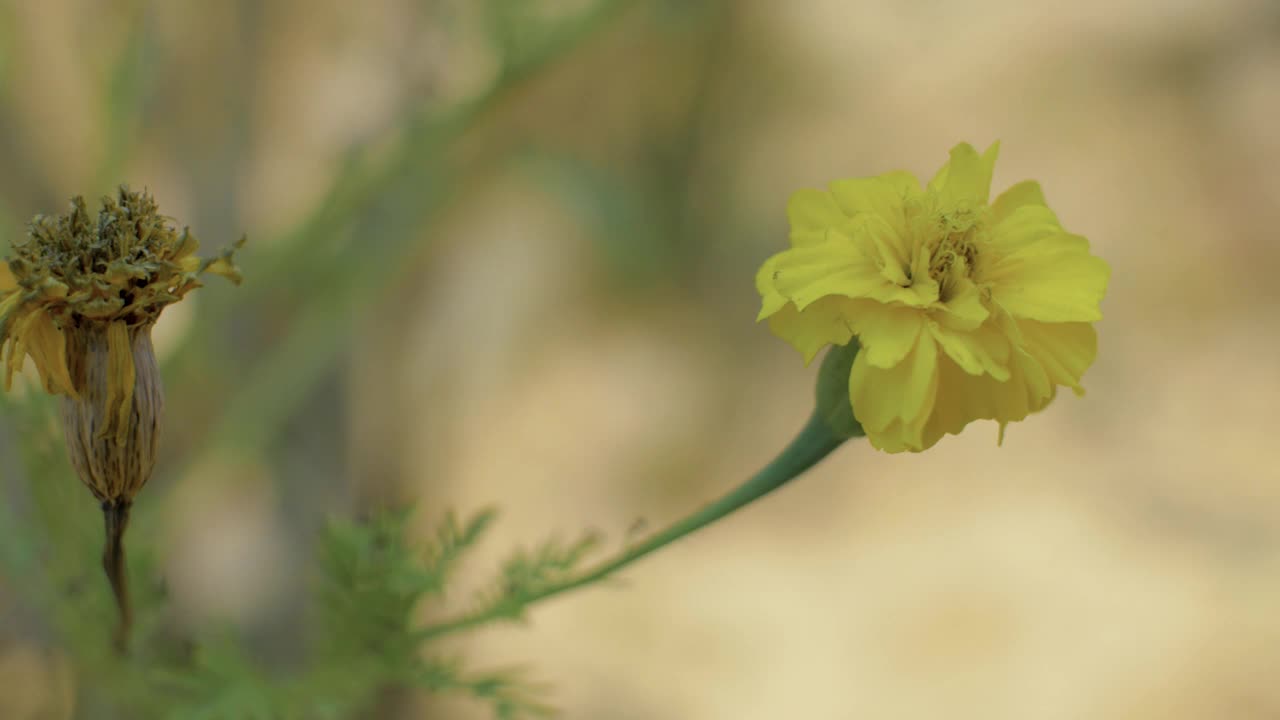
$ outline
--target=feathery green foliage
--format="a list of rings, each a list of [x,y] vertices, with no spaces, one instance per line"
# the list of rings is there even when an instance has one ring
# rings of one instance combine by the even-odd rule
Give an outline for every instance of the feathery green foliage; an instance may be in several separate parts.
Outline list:
[[[195,427],[171,426],[160,473],[135,511],[128,551],[136,617],[134,645],[128,658],[117,657],[108,643],[115,610],[98,563],[103,541],[100,509],[71,474],[51,399],[34,394],[0,394],[0,578],[0,612],[13,621],[0,627],[0,650],[13,636],[64,655],[74,675],[76,717],[139,720],[154,718],[359,718],[375,716],[404,692],[469,697],[499,718],[549,717],[548,691],[514,670],[476,669],[439,644],[423,617],[442,615],[460,599],[472,626],[523,619],[529,607],[575,577],[600,538],[589,532],[573,542],[555,538],[512,553],[472,598],[447,597],[457,569],[493,525],[493,511],[464,519],[446,513],[426,543],[417,543],[407,508],[360,520],[335,519],[316,537],[314,556],[302,559],[313,582],[289,606],[302,608],[303,648],[295,659],[266,658],[249,628],[191,628],[173,611],[164,579],[168,551],[155,531],[185,470],[222,455],[270,456],[303,404],[342,367],[355,319],[374,311],[430,248],[424,238],[459,194],[493,169],[515,166],[530,148],[523,142],[467,143],[520,92],[639,3],[628,0],[591,0],[574,4],[499,2],[483,3],[482,26],[499,66],[492,81],[470,96],[442,103],[431,97],[408,103],[389,126],[348,146],[342,168],[295,225],[255,246],[243,262],[248,280],[242,292],[202,297],[191,327],[164,363],[172,416],[194,421]],[[99,27],[105,49],[88,75],[101,82],[91,95],[102,135],[89,175],[101,190],[127,179],[140,157],[165,149],[155,138],[182,131],[168,111],[175,89],[161,70],[174,63],[173,49],[157,28],[161,16],[136,3],[126,3],[122,22]],[[56,179],[17,158],[7,169],[21,178],[21,194],[0,197],[0,244],[19,234],[28,206],[66,195]],[[230,151],[224,166],[182,161],[196,206],[219,215],[227,187],[198,173],[241,177]],[[261,334],[275,338],[253,346],[251,363],[227,337]],[[0,30],[0,75],[12,70],[11,28]],[[13,89],[0,87],[0,122],[9,129]],[[633,207],[626,183],[614,183],[619,208]],[[566,160],[564,172],[587,176],[582,164]],[[11,134],[0,145],[21,145],[20,134]],[[216,87],[196,91],[204,99],[216,98]],[[605,243],[612,235],[602,224],[596,232]],[[213,406],[195,407],[210,396],[219,398]],[[248,23],[261,18],[241,7]],[[242,222],[228,211],[228,225]]]
[[[443,517],[430,541],[420,546],[413,541],[409,508],[379,514],[366,522],[331,520],[320,536],[314,584],[314,610],[306,620],[306,633],[312,646],[301,666],[281,670],[264,667],[237,632],[225,630],[199,638],[175,638],[159,631],[165,609],[156,582],[141,585],[153,589],[140,613],[142,631],[133,657],[116,658],[108,645],[107,624],[90,618],[111,618],[109,600],[94,582],[93,566],[75,567],[76,550],[48,547],[41,549],[56,558],[69,553],[61,573],[36,577],[45,581],[28,585],[24,602],[53,604],[58,633],[86,673],[84,693],[105,717],[156,718],[195,720],[369,717],[386,693],[414,689],[436,694],[460,694],[490,708],[494,718],[508,719],[551,717],[553,710],[545,700],[546,688],[529,683],[515,670],[473,671],[459,658],[433,653],[428,639],[417,633],[417,614],[434,602],[442,601],[454,571],[491,526],[496,514],[486,510],[461,523],[452,512]],[[532,554],[518,553],[502,569],[498,583],[508,589],[486,600],[519,613],[530,592],[542,583],[574,571],[594,540],[565,545],[550,540]],[[3,557],[5,574],[31,566],[24,553],[11,548]],[[155,565],[146,554],[133,574],[155,573]],[[63,582],[81,585],[85,593],[57,592]],[[32,491],[54,483],[32,482]],[[87,604],[83,595],[102,596]],[[80,545],[93,547],[87,537]]]

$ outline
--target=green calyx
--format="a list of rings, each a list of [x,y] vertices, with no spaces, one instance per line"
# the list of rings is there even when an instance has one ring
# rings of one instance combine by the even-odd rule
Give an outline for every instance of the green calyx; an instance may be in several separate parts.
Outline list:
[[[815,413],[834,436],[843,440],[865,436],[865,432],[854,416],[850,398],[849,383],[853,363],[860,348],[858,341],[854,337],[844,346],[832,346],[824,358],[816,382],[816,406]]]

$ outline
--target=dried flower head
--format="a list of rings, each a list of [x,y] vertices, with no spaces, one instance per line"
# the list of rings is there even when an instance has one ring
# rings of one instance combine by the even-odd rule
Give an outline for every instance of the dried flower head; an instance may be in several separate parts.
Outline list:
[[[132,499],[149,479],[156,459],[158,431],[163,409],[163,391],[150,333],[162,310],[202,284],[198,276],[208,271],[239,283],[240,275],[231,255],[244,239],[211,259],[196,257],[197,239],[185,228],[179,233],[149,195],[121,187],[115,197],[105,197],[96,218],[90,216],[82,197],[73,198],[69,212],[54,217],[36,216],[30,224],[28,237],[14,242],[13,255],[0,270],[0,346],[4,353],[6,390],[28,356],[34,363],[46,391],[63,396],[62,421],[72,466],[101,504],[106,515],[108,541],[104,561],[128,628],[127,599],[123,584],[123,556],[120,544]]]
[[[38,216],[31,222],[28,237],[15,242],[7,268],[11,277],[1,277],[0,302],[0,343],[5,351],[5,388],[10,388],[13,374],[30,356],[47,392],[64,395],[64,422],[74,467],[94,495],[103,501],[132,497],[148,479],[154,459],[156,429],[162,405],[162,394],[149,332],[165,306],[178,301],[201,284],[198,275],[208,271],[240,282],[230,249],[216,258],[202,259],[194,255],[199,243],[187,229],[177,232],[149,195],[120,188],[117,196],[104,198],[96,219],[90,216],[81,197],[74,198],[69,212],[54,217]]]

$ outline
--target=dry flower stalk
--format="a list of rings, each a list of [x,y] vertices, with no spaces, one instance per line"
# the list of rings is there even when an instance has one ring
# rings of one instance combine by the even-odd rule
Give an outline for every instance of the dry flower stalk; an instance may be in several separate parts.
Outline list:
[[[231,256],[244,240],[211,259],[194,256],[199,243],[186,228],[178,233],[147,193],[135,193],[122,185],[115,197],[104,197],[97,218],[91,218],[81,197],[73,198],[69,212],[54,217],[38,216],[31,221],[28,237],[14,243],[14,254],[0,270],[0,344],[5,352],[5,388],[30,356],[48,393],[62,395],[62,423],[71,462],[80,478],[102,505],[107,535],[102,563],[121,611],[115,641],[124,650],[132,622],[123,545],[132,500],[151,477],[156,458],[163,407],[163,391],[150,333],[163,308],[179,300],[201,284],[198,276],[206,272],[222,275],[239,284],[240,276]]]

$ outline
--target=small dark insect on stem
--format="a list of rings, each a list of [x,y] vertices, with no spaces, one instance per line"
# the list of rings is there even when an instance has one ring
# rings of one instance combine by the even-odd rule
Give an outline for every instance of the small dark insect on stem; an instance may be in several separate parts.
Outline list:
[[[103,567],[109,581],[118,606],[120,615],[119,624],[114,635],[114,644],[117,652],[122,655],[127,653],[130,632],[132,624],[132,611],[130,603],[123,538],[127,528],[131,506],[131,500],[124,498],[104,501],[101,506],[104,514],[105,530],[105,546],[103,556]]]

